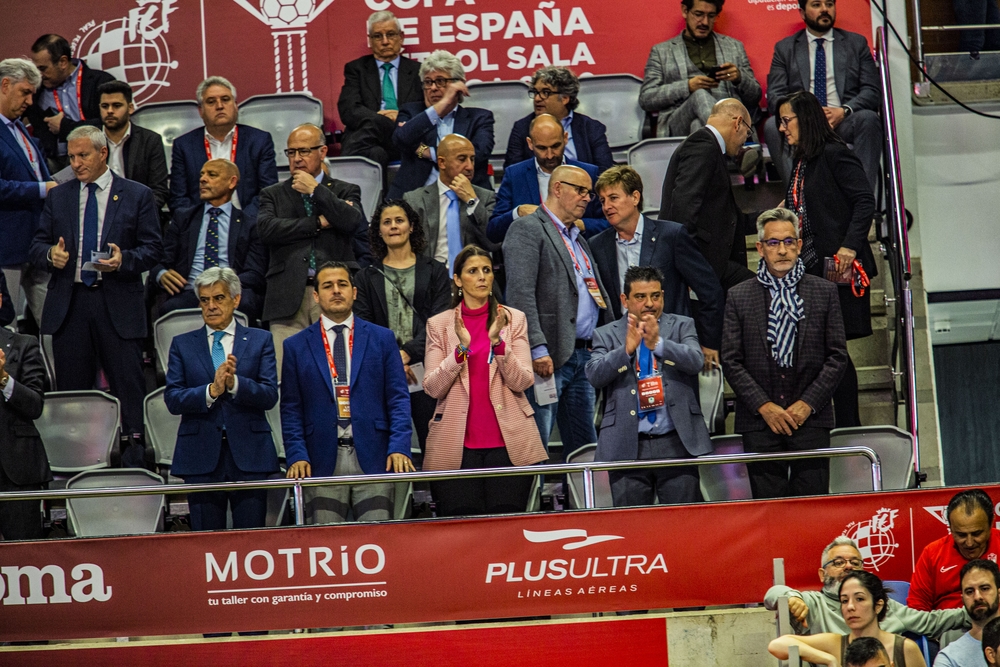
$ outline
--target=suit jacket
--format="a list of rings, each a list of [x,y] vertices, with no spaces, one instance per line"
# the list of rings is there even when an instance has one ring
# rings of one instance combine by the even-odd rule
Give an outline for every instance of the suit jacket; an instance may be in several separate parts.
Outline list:
[[[397,127],[393,135],[393,143],[400,152],[401,158],[400,168],[390,187],[387,199],[398,199],[406,192],[423,187],[435,166],[429,160],[418,158],[415,151],[422,144],[435,148],[438,143],[437,129],[426,115],[423,100],[402,105],[397,116]],[[475,152],[475,172],[471,183],[485,189],[492,189],[488,167],[494,144],[494,117],[492,112],[485,109],[458,106],[456,112],[453,133],[466,137],[473,144]]]
[[[726,379],[734,390],[737,400],[735,428],[737,432],[757,431],[769,428],[757,410],[766,402],[774,402],[784,408],[801,399],[814,410],[806,425],[833,429],[834,415],[831,399],[849,360],[836,285],[824,279],[805,273],[798,285],[798,293],[804,302],[805,316],[798,324],[793,369],[780,369],[773,358],[770,344],[767,340],[768,314],[771,298],[769,290],[757,280],[748,280],[730,289],[727,295],[721,361]],[[786,373],[793,373],[791,395],[776,395],[777,382]]]
[[[410,456],[412,428],[409,394],[405,375],[395,339],[391,331],[355,317],[351,365],[350,398],[353,437],[359,463],[366,474],[385,473],[388,455],[394,453]],[[303,460],[310,463],[313,477],[332,476],[336,464],[338,415],[331,376],[323,342],[322,319],[285,340],[282,369],[281,406],[282,430],[288,466]]]
[[[13,333],[4,328],[0,328],[0,348],[6,355],[5,369],[14,382],[11,398],[7,400],[0,398],[0,464],[4,473],[14,484],[23,486],[43,484],[51,480],[52,476],[43,443],[33,421],[42,415],[44,396],[45,369],[37,338]]]
[[[168,174],[163,142],[160,134],[132,123],[129,137],[124,144],[123,155],[125,177],[149,187],[153,190],[157,208],[161,210],[168,200],[169,196]]]
[[[454,351],[459,341],[455,329],[455,313],[460,306],[432,317],[427,326],[428,336],[424,390],[428,395],[438,400],[434,418],[430,421],[423,470],[457,470],[461,465],[470,401],[469,368],[467,363],[460,364],[455,360]],[[477,396],[477,400],[488,400],[493,406],[508,454],[514,466],[526,466],[547,460],[548,456],[541,440],[532,409],[523,392],[535,383],[525,315],[510,307],[511,322],[501,336],[505,342],[505,353],[496,355],[489,367],[489,396]]]
[[[397,341],[400,349],[406,351],[413,363],[423,362],[425,353],[427,324],[431,317],[448,309],[451,301],[451,282],[445,265],[427,256],[418,255],[416,259],[412,305],[415,310],[411,335],[407,340]],[[354,305],[355,316],[382,327],[389,328],[389,320],[385,280],[383,262],[379,260],[357,273],[354,277],[357,295]]]
[[[370,54],[344,64],[344,83],[338,101],[338,113],[347,133],[358,127],[363,121],[370,121],[380,125],[385,125],[389,134],[395,126],[394,121],[377,113],[381,109],[382,95],[381,78],[378,69],[382,63]],[[397,107],[405,104],[422,102],[423,95],[419,73],[420,63],[401,55],[397,80]]]
[[[476,244],[490,252],[499,247],[490,241],[486,234],[486,228],[496,205],[496,193],[491,189],[486,189],[473,185],[475,195],[479,202],[470,217],[466,206],[459,202],[459,214],[462,245]],[[440,218],[440,201],[438,191],[438,180],[430,185],[405,193],[402,198],[412,206],[419,215],[424,228],[427,241],[423,254],[433,257],[441,233],[447,235],[447,230],[441,229]]]
[[[606,134],[606,126],[597,120],[574,110],[570,133],[576,150],[576,159],[580,162],[596,165],[601,173],[615,164]],[[526,141],[531,123],[535,117],[534,112],[517,121],[513,126],[508,141],[504,165],[504,170],[513,165],[533,158],[534,156]]]
[[[623,317],[595,331],[593,352],[586,366],[587,377],[594,387],[605,391],[605,404],[595,459],[601,461],[638,460],[638,428],[639,424],[635,354],[628,356],[625,346],[627,319]],[[664,387],[665,407],[686,450],[693,456],[710,454],[713,448],[694,387],[704,362],[693,320],[688,317],[664,312],[659,319],[660,333],[663,340],[663,359],[675,362],[658,364]]]
[[[639,266],[654,266],[664,274],[663,307],[665,313],[691,316],[692,310],[689,288],[694,290],[699,302],[695,323],[699,339],[706,348],[720,350],[724,301],[724,293],[717,277],[690,237],[679,223],[648,218],[644,220],[644,227],[640,250]],[[604,286],[613,294],[622,292],[619,275],[617,243],[617,232],[612,227],[589,240]],[[616,322],[623,315],[620,300],[613,295],[604,316],[604,323]]]
[[[44,119],[55,114],[55,110],[42,109],[39,102],[43,88],[39,87],[35,94],[34,102],[25,113],[32,126],[33,134],[39,139],[44,152],[48,157],[55,158],[58,154],[58,142],[65,142],[70,132],[80,125],[100,123],[100,97],[97,93],[97,89],[101,84],[115,80],[113,76],[106,72],[88,67],[84,61],[80,60],[78,65],[83,68],[80,89],[80,100],[84,121],[74,121],[67,116],[62,119],[58,133],[53,135]]]
[[[497,195],[497,203],[486,229],[487,236],[493,243],[503,243],[514,218],[515,209],[522,204],[540,204],[544,199],[538,184],[536,161],[532,158],[506,168]],[[585,235],[589,237],[609,227],[600,204],[599,198],[595,196],[590,202],[584,214]],[[565,164],[582,168],[591,176],[592,180],[595,184],[599,175],[598,167],[592,164],[565,159]]]
[[[5,274],[0,270],[0,300],[3,300],[0,304],[0,327],[5,327],[15,321],[16,315],[15,308],[8,289]]]
[[[214,382],[215,373],[206,326],[174,337],[170,348],[164,397],[168,410],[173,414],[182,416],[171,468],[172,473],[179,476],[208,474],[214,471],[219,461],[224,428],[234,461],[241,471],[251,473],[269,473],[278,471],[277,455],[266,413],[278,402],[278,385],[274,347],[271,335],[263,330],[245,327],[237,322],[232,354],[237,358],[236,372],[238,385],[236,395],[225,392],[208,408],[206,396],[207,387]]]
[[[267,285],[262,320],[268,321],[290,317],[298,310],[307,283],[310,253],[314,251],[317,267],[327,261],[343,261],[355,269],[368,264],[370,255],[365,218],[361,203],[361,192],[359,186],[325,176],[323,182],[313,193],[314,214],[307,217],[302,194],[292,189],[292,179],[268,187],[260,193],[261,206],[256,229],[260,239],[270,252],[270,263],[266,274]],[[318,215],[324,215],[331,227],[320,230]]]
[[[0,266],[11,266],[28,263],[31,241],[38,227],[40,215],[45,201],[40,195],[38,178],[19,143],[5,127],[0,127],[0,237],[4,238],[0,246]],[[32,139],[32,150],[38,160],[43,182],[52,178],[42,153],[38,139]]]
[[[545,344],[556,368],[561,367],[574,352],[576,336],[575,320],[578,307],[578,292],[574,264],[560,233],[544,209],[540,208],[533,213],[518,219],[511,227],[504,242],[503,248],[507,269],[507,300],[509,305],[522,311],[526,317],[530,348]],[[607,304],[609,297],[596,266],[596,260],[586,241],[581,234],[579,243],[588,257],[602,295]]]
[[[691,77],[705,74],[692,65],[682,34],[671,39],[653,46],[645,67],[644,77],[639,96],[639,105],[645,112],[659,112],[657,124],[659,136],[666,136],[667,120],[691,94],[687,83]],[[713,32],[716,60],[719,65],[728,62],[735,64],[741,73],[740,82],[719,81],[720,99],[728,97],[740,99],[752,114],[759,104],[762,92],[760,84],[756,79],[743,44],[732,37]]]
[[[881,108],[881,87],[880,78],[867,41],[863,35],[833,28],[833,55],[835,84],[842,106],[849,106],[853,111],[868,110],[879,112]],[[791,93],[809,89],[811,71],[807,31],[803,29],[780,41],[776,45],[767,79],[767,93],[768,107],[772,115],[777,115],[777,101]]]
[[[671,157],[662,187],[660,219],[676,221],[684,226],[720,279],[724,276],[727,264],[733,262],[747,266],[746,249],[742,238],[746,218],[738,206],[733,195],[725,157],[713,132],[706,127],[691,134],[677,149]]]
[[[120,268],[116,271],[101,274],[106,301],[109,305],[109,317],[118,335],[126,339],[145,339],[147,332],[146,312],[141,274],[155,267],[162,254],[159,214],[156,210],[152,189],[114,174],[98,248],[106,250],[109,243],[115,243],[123,253]],[[80,235],[80,181],[74,179],[49,191],[38,229],[31,246],[31,260],[36,267],[51,272],[45,303],[41,334],[55,334],[63,324],[72,297]],[[56,269],[48,263],[47,253],[60,237],[64,238],[70,258],[64,269]]]
[[[237,123],[238,133],[235,161],[240,173],[237,191],[241,208],[248,217],[256,217],[259,206],[259,194],[265,188],[278,182],[274,145],[270,133]],[[205,129],[200,127],[174,139],[171,160],[170,185],[170,212],[196,205],[200,201],[199,192],[200,171],[207,160],[205,145]]]

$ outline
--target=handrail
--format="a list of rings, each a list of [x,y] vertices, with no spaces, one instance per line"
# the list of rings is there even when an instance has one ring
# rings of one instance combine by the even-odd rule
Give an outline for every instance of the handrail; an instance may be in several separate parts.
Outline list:
[[[1000,24],[963,24],[961,25],[931,26],[919,26],[919,29],[923,31],[954,31],[970,29],[982,30],[985,29],[1000,29]]]
[[[895,315],[897,340],[901,341],[900,349],[901,359],[893,359],[894,372],[902,377],[906,415],[906,430],[911,434],[914,470],[919,486],[922,476],[920,469],[919,430],[915,365],[914,319],[910,280],[912,276],[908,235],[903,197],[900,162],[887,49],[888,40],[885,26],[880,26],[876,33],[876,57],[882,88],[882,113],[884,136],[883,162],[887,195],[886,199],[887,213],[891,220],[889,246],[889,261],[896,301]]]

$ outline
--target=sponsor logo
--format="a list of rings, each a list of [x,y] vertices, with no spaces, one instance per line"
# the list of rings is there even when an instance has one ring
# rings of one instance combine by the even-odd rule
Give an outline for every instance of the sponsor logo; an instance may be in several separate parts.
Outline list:
[[[625,538],[615,535],[602,535],[588,536],[587,531],[582,529],[564,529],[548,531],[535,531],[523,530],[524,538],[533,543],[544,543],[568,539],[579,539],[580,541],[566,543],[562,545],[562,550],[573,550],[612,540],[619,540]]]
[[[952,565],[947,567],[943,566],[939,569],[941,573],[945,573],[959,566],[955,565]]]
[[[895,509],[881,508],[867,521],[851,522],[845,529],[842,534],[854,540],[867,566],[878,572],[881,566],[893,557],[895,550],[899,546],[894,537],[892,531],[894,523],[899,511]]]
[[[105,586],[103,569],[99,566],[91,563],[82,563],[73,567],[70,574],[73,583],[67,592],[67,580],[65,570],[57,565],[48,565],[41,568],[34,566],[0,566],[0,596],[3,600],[3,605],[20,605],[59,604],[96,601],[105,602],[112,598],[112,586]],[[51,595],[46,595],[46,590],[51,590]],[[49,585],[44,585],[47,577]]]

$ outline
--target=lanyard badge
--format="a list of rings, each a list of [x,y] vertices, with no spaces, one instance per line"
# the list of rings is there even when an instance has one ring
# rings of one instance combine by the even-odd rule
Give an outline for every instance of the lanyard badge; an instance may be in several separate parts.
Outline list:
[[[640,343],[638,355],[638,397],[640,413],[650,412],[649,416],[641,413],[641,418],[651,417],[650,421],[655,421],[655,416],[651,412],[665,405],[665,401],[662,378],[657,371],[657,365],[652,352],[644,343]]]

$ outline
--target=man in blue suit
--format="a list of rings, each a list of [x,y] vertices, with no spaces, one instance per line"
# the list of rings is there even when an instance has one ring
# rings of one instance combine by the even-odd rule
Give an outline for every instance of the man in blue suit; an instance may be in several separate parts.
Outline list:
[[[262,189],[278,182],[274,145],[269,133],[237,122],[236,90],[224,77],[212,76],[201,82],[197,88],[196,97],[205,127],[190,131],[174,140],[171,161],[170,196],[169,207],[172,212],[199,204],[199,177],[202,166],[210,159],[227,159],[237,164],[241,176],[234,203],[250,219],[256,219],[259,202],[259,194]]]
[[[356,290],[348,265],[331,261],[318,268],[313,293],[322,313],[320,320],[284,341],[281,402],[282,428],[289,478],[320,477],[414,471],[409,455],[412,430],[409,395],[405,375],[393,332],[352,316]],[[392,517],[394,485],[390,483],[304,488],[307,520],[314,524],[345,522],[349,509],[358,521],[388,520]]]
[[[0,114],[6,129],[0,132],[0,237],[4,238],[0,246],[0,266],[6,272],[19,302],[18,285],[24,289],[33,315],[40,323],[48,278],[47,272],[33,268],[29,262],[29,248],[34,235],[48,190],[57,185],[52,180],[38,141],[31,138],[20,119],[31,104],[35,90],[41,84],[41,74],[30,60],[19,58],[0,60]],[[15,307],[15,302],[11,300],[4,306]]]
[[[263,330],[244,327],[235,320],[234,313],[241,300],[241,285],[238,275],[230,268],[211,267],[194,279],[205,326],[175,337],[171,343],[164,398],[170,413],[182,415],[171,471],[189,483],[252,481],[261,480],[278,471],[277,455],[266,413],[278,401],[278,385],[274,347],[270,335]],[[234,528],[252,528],[265,526],[267,490],[198,493],[188,496],[192,530],[218,530],[226,528],[227,505],[231,507]]]
[[[505,171],[497,196],[497,203],[487,227],[487,237],[494,243],[502,243],[511,224],[514,220],[534,213],[543,200],[541,193],[547,193],[549,180],[553,171],[563,164],[584,169],[590,176],[592,184],[598,177],[598,168],[591,164],[563,159],[568,136],[560,122],[548,113],[536,117],[531,123],[528,141],[535,157],[513,165]],[[609,227],[597,197],[593,197],[589,203],[583,217],[575,223],[587,238]]]
[[[123,433],[131,434],[137,443],[142,441],[145,386],[142,365],[142,342],[148,332],[141,274],[155,266],[162,252],[159,218],[152,189],[115,175],[107,166],[108,149],[104,132],[93,126],[79,126],[68,135],[68,156],[76,178],[50,190],[29,253],[36,268],[52,272],[45,302],[41,333],[53,336],[54,361],[59,390],[92,390],[99,363],[109,381],[111,393],[121,401]],[[139,466],[142,460],[131,460],[132,447],[122,453],[122,463]]]

